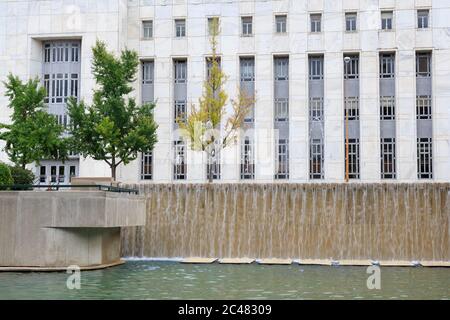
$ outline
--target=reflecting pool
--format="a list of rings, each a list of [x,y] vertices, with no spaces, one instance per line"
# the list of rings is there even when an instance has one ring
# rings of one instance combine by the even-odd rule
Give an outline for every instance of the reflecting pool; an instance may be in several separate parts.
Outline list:
[[[102,270],[81,272],[81,289],[68,290],[66,283],[69,274],[61,272],[55,273],[0,273],[0,299],[450,299],[450,268],[433,268],[411,267],[407,268],[391,267],[381,268],[381,289],[368,290],[366,281],[370,275],[366,273],[366,267],[340,267],[291,265],[287,266],[239,265],[191,265],[174,262],[150,261],[128,261],[124,265]]]

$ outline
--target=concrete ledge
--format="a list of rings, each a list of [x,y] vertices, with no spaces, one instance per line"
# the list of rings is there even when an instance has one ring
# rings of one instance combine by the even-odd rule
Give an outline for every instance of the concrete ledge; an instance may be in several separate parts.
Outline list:
[[[302,259],[297,262],[301,265],[316,265],[331,266],[332,264],[332,260],[326,259]]]
[[[219,259],[219,263],[222,264],[250,264],[254,262],[255,260],[256,259],[248,258],[221,258],[223,259]]]
[[[24,266],[25,267],[0,267],[0,272],[64,272],[68,269],[67,268],[59,267],[40,267],[32,266],[28,267]],[[119,260],[119,261],[111,263],[87,266],[80,267],[80,271],[87,271],[103,269],[124,264],[126,262],[123,260]]]
[[[450,261],[420,261],[420,265],[424,267],[450,267]]]
[[[217,258],[210,258],[194,257],[191,257],[181,260],[181,263],[190,264],[209,264],[213,263],[217,261]]]
[[[338,263],[341,266],[368,266],[372,265],[372,261],[370,260],[339,260]]]
[[[382,261],[378,261],[378,264],[383,267],[400,267],[411,266],[415,266],[415,264],[411,261],[400,260],[396,261],[386,261],[380,260]]]
[[[268,259],[264,259],[256,260],[257,263],[263,265],[291,265],[293,261],[292,259],[284,259],[274,258],[270,258]]]

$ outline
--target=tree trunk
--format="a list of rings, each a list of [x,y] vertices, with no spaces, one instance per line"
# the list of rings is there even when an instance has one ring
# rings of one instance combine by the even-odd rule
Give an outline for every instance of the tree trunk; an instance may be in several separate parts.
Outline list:
[[[207,153],[207,165],[209,170],[207,170],[207,175],[208,183],[212,183],[213,181],[213,177],[211,165],[211,155],[208,151]]]
[[[111,182],[115,182],[116,180],[116,169],[117,165],[116,164],[115,159],[116,158],[112,157],[111,162],[111,176],[113,181]]]

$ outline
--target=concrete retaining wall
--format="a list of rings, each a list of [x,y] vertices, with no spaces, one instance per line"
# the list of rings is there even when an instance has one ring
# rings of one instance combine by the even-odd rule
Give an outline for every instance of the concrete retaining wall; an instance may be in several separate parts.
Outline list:
[[[120,227],[145,225],[145,201],[139,196],[101,191],[72,191],[40,191],[0,192],[0,267],[66,267],[73,264],[83,267],[115,263],[120,261]]]

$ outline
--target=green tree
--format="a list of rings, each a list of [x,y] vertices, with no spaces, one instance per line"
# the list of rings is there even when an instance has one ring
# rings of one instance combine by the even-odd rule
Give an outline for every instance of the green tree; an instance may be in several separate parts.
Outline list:
[[[217,38],[220,33],[218,19],[215,17],[209,27],[210,37],[211,55],[208,59],[209,66],[209,70],[207,78],[203,84],[203,93],[199,100],[198,107],[192,105],[191,110],[187,115],[185,120],[181,118],[177,119],[180,128],[183,136],[190,142],[191,150],[205,152],[207,157],[207,163],[211,164],[213,159],[220,151],[236,141],[238,131],[242,128],[246,116],[255,102],[254,97],[248,95],[243,91],[238,88],[238,94],[236,98],[231,100],[233,112],[226,118],[224,128],[219,128],[226,115],[226,107],[228,103],[228,95],[224,89],[227,78],[220,65],[220,61],[217,52]],[[212,182],[214,172],[207,170],[208,174],[207,178],[208,182]]]
[[[61,136],[65,129],[58,124],[56,118],[52,115],[48,114],[45,109],[44,99],[46,95],[46,90],[40,84],[38,78],[31,79],[24,83],[16,76],[9,74],[7,80],[4,84],[6,88],[6,95],[9,99],[9,106],[12,110],[11,120],[11,124],[0,124],[0,140],[4,140],[7,143],[4,149],[10,159],[14,164],[23,168],[28,164],[34,162],[38,163],[43,159],[66,160],[68,152],[66,139]]]
[[[139,152],[149,152],[157,141],[156,133],[157,127],[153,117],[154,104],[144,104],[139,107],[134,99],[126,96],[133,91],[131,84],[134,80],[139,63],[136,51],[123,50],[118,58],[108,51],[105,44],[98,40],[93,49],[92,71],[98,87],[94,91],[92,105],[88,106],[82,101],[78,103],[74,98],[68,100],[68,112],[71,119],[70,128],[72,147],[83,156],[106,162],[110,166],[112,179],[116,180],[116,169],[121,163],[126,164],[137,158]]]

